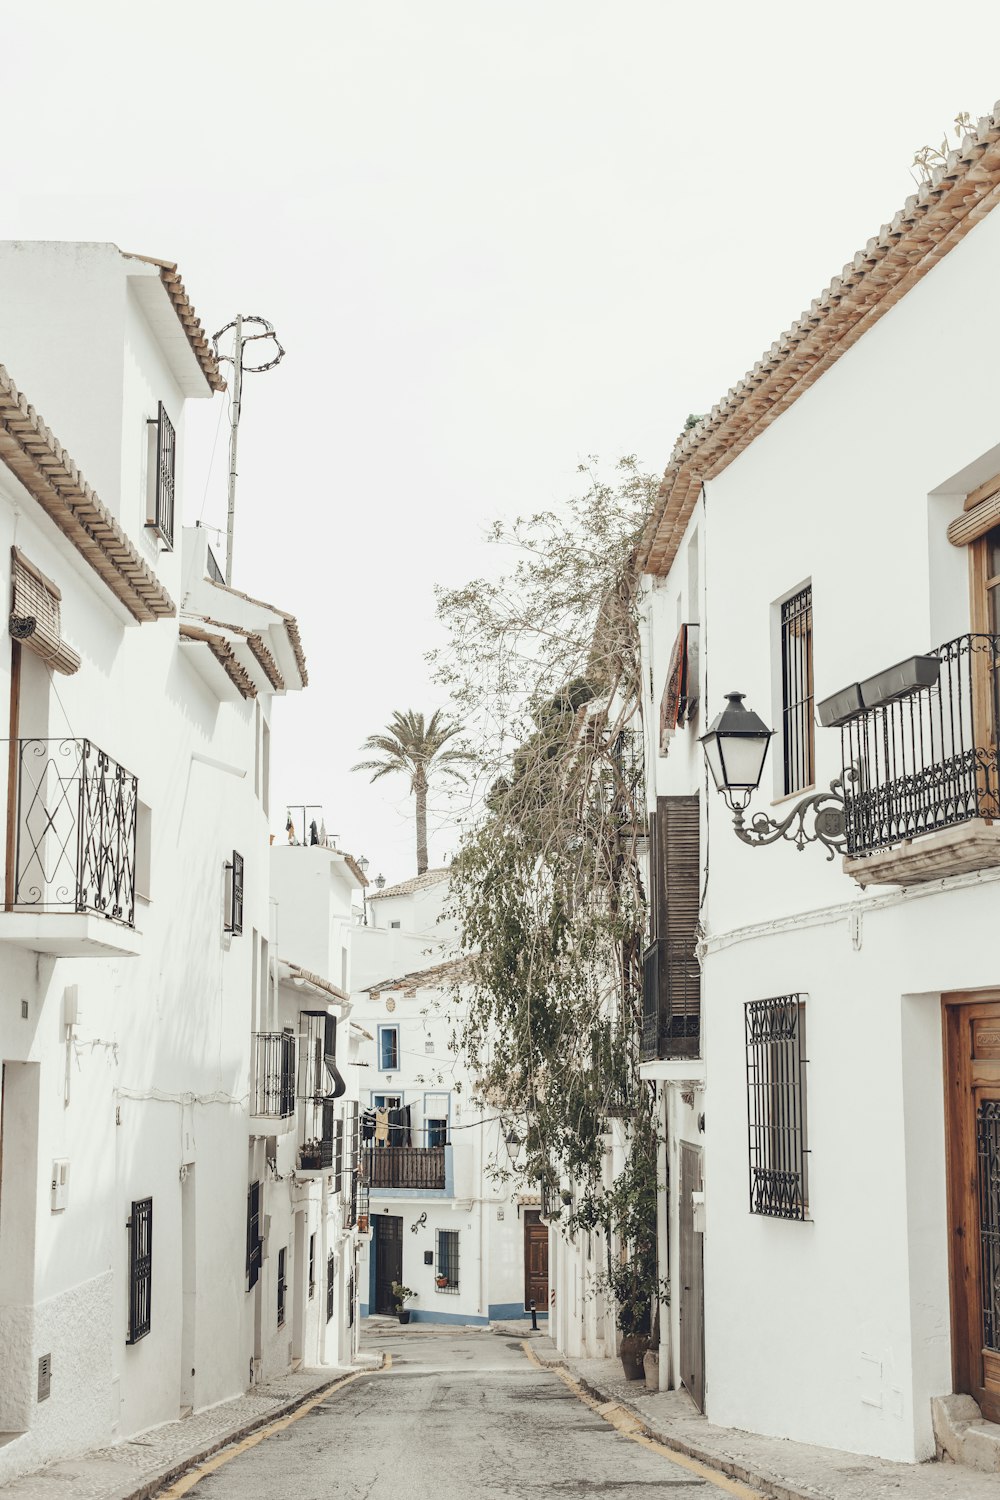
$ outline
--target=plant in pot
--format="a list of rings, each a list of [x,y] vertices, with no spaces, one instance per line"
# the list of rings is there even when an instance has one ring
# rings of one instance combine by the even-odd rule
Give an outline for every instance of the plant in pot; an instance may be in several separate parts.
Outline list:
[[[400,1324],[408,1324],[410,1320],[410,1309],[405,1306],[406,1301],[417,1296],[413,1290],[394,1280],[391,1284],[391,1292],[397,1316]]]
[[[299,1165],[302,1170],[319,1170],[322,1166],[322,1158],[323,1142],[318,1138],[314,1137],[304,1140],[299,1150]]]
[[[449,1279],[447,1275],[440,1274],[435,1277],[435,1282],[437,1287],[442,1290],[447,1288],[449,1284]]]

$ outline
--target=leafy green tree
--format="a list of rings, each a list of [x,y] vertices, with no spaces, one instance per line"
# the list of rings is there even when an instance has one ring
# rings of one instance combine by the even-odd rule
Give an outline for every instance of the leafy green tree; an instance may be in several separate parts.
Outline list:
[[[437,709],[426,723],[423,713],[394,711],[385,733],[368,736],[361,750],[379,752],[381,758],[362,761],[354,766],[353,771],[371,771],[370,781],[374,782],[386,775],[397,773],[407,775],[415,801],[417,842],[417,874],[423,874],[428,867],[427,820],[427,798],[432,777],[443,776],[464,783],[467,778],[455,767],[471,762],[474,758],[468,750],[452,743],[461,732],[461,726],[446,721]]]

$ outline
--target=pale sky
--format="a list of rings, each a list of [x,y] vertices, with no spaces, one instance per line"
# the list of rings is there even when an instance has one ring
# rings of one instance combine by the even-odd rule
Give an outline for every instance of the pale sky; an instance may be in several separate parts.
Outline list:
[[[983,2],[962,8],[959,33],[941,5],[872,3],[856,14],[808,3],[673,4],[663,0],[414,0],[354,1],[175,0],[168,8],[121,0],[42,0],[5,10],[0,68],[6,139],[0,237],[102,240],[176,262],[209,334],[241,311],[271,318],[288,353],[277,372],[246,379],[233,584],[298,614],[312,685],[275,706],[274,828],[287,801],[323,804],[328,829],[393,881],[415,869],[411,807],[404,783],[349,775],[362,739],[398,708],[438,706],[422,655],[436,641],[432,585],[460,583],[491,566],[482,541],[489,520],[557,503],[575,490],[580,459],[634,453],[659,472],[687,413],[708,410],[915,189],[908,167],[916,148],[939,141],[959,110],[987,114],[1000,94],[1000,10]],[[185,518],[224,527],[227,429],[219,398],[190,406]],[[432,864],[456,848],[457,832],[446,827],[432,837]]]

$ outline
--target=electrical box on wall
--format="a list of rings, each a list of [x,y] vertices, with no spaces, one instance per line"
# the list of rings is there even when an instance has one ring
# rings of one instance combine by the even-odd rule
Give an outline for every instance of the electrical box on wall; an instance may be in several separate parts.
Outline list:
[[[423,1254],[423,1260],[425,1265],[433,1265],[434,1256],[432,1250],[426,1250]]]
[[[52,1213],[64,1211],[68,1205],[69,1159],[54,1159],[52,1165],[51,1190],[51,1209]]]

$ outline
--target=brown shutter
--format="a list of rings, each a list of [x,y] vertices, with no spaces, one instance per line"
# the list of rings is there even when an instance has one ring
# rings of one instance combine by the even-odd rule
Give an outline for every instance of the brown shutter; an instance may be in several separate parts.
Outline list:
[[[9,627],[11,635],[36,654],[56,671],[70,676],[80,668],[80,656],[60,639],[60,590],[17,547],[12,547],[12,597]]]
[[[661,1030],[667,1055],[697,1055],[700,1011],[700,968],[697,957],[700,895],[700,812],[698,795],[657,798],[657,851],[659,867],[656,937],[664,944],[660,965]]]
[[[983,500],[974,507],[953,520],[947,528],[948,541],[959,548],[965,546],[1000,524],[1000,491],[990,497]]]

